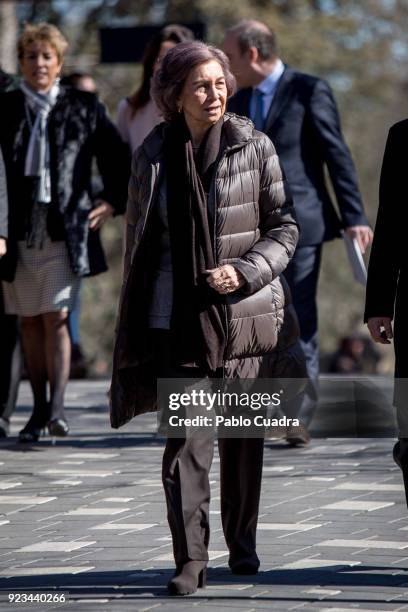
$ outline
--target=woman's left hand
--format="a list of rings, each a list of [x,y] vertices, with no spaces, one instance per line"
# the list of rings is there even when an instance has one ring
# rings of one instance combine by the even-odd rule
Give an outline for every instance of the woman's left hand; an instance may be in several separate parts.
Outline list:
[[[89,213],[88,217],[89,223],[89,229],[94,230],[100,229],[107,219],[113,215],[114,209],[110,204],[102,200],[96,200],[96,207]]]
[[[208,275],[206,280],[212,288],[221,294],[227,294],[235,291],[244,285],[246,281],[240,272],[230,264],[226,264],[214,269],[205,271]]]

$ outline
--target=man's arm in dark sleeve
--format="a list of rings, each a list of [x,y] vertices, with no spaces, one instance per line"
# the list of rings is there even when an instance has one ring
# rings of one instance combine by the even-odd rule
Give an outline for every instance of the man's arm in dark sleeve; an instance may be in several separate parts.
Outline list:
[[[336,103],[330,86],[324,81],[319,79],[315,84],[310,101],[310,110],[311,118],[324,160],[327,166],[344,226],[349,227],[361,225],[369,225],[364,212],[364,208],[359,189],[356,171],[349,149],[342,134],[340,118]]]
[[[106,113],[105,106],[98,101],[96,107],[96,123],[94,137],[94,151],[98,168],[103,184],[103,188],[101,192],[95,195],[95,197],[105,201],[111,205],[114,209],[114,215],[124,213],[126,208],[127,198],[127,191],[130,173],[130,165],[131,161],[129,151],[127,146],[123,141],[117,129]]]
[[[242,256],[232,264],[242,275],[246,282],[241,290],[245,295],[254,293],[272,281],[284,271],[293,255],[298,241],[299,231],[292,200],[280,162],[273,144],[265,134],[258,142],[258,153],[260,161],[260,180],[259,207],[260,221],[259,225],[260,235],[259,240]]]
[[[401,153],[401,146],[399,132],[395,127],[390,130],[385,150],[380,179],[379,204],[368,270],[368,276],[366,292],[366,302],[364,318],[365,323],[370,317],[388,317],[393,318],[397,284],[400,266],[401,241],[402,237],[401,226],[401,215],[398,211],[398,206],[404,203],[404,195],[408,191],[405,181],[405,160]]]

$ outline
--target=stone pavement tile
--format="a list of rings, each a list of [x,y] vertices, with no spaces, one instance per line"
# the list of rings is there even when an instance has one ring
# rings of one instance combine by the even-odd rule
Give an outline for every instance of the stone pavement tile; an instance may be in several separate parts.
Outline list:
[[[363,601],[372,603],[377,602],[381,602],[385,604],[391,604],[400,606],[408,604],[408,599],[404,594],[402,588],[400,593],[395,589],[386,591],[379,587],[371,587],[369,593],[367,593],[367,587],[352,587],[341,591],[341,599],[344,601],[356,602]]]
[[[31,566],[7,568],[0,570],[0,576],[8,577],[19,576],[40,576],[53,574],[57,570],[57,574],[75,574],[94,570],[94,566],[79,566],[75,565],[73,566],[43,566],[29,567]]]
[[[330,607],[326,602],[322,603],[318,604],[316,602],[315,607],[311,608],[308,607],[302,608],[302,612],[315,612],[315,610],[319,610],[319,612],[350,612],[350,610],[364,610],[364,612],[387,612],[389,609],[394,611],[399,609],[395,605],[383,604],[376,604],[375,602],[365,603],[364,602],[355,604],[351,603],[347,607],[347,602],[340,602],[337,604],[333,603]]]
[[[388,541],[376,539],[339,539],[327,540],[317,543],[317,546],[339,547],[352,548],[359,548],[385,549],[400,550],[408,548],[408,542],[400,541]]]
[[[403,492],[404,488],[403,484],[391,483],[383,483],[375,482],[371,483],[365,482],[344,482],[334,487],[334,490],[361,491],[371,491],[377,494],[379,493],[398,492]]]
[[[308,531],[312,529],[318,528],[322,526],[321,524],[313,523],[272,523],[268,523],[263,521],[258,523],[258,531],[285,531],[297,533],[298,532]]]
[[[90,527],[91,530],[113,531],[117,532],[130,531],[138,531],[136,532],[144,531],[150,529],[150,537],[154,537],[153,533],[151,528],[156,526],[158,524],[152,523],[138,523],[122,522],[120,523],[105,523]]]
[[[355,500],[344,500],[323,506],[322,509],[341,510],[347,510],[354,511],[363,510],[371,512],[372,511],[378,510],[394,505],[394,502],[371,501]]]

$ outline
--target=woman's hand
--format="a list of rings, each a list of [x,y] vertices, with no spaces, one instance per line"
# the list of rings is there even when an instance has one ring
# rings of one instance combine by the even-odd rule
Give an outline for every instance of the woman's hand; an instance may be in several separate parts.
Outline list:
[[[227,294],[235,291],[245,284],[245,280],[241,273],[233,266],[229,264],[227,264],[211,270],[207,270],[208,275],[206,280],[212,288],[221,294]]]
[[[94,230],[100,229],[107,219],[113,215],[114,209],[110,204],[102,200],[98,200],[95,202],[96,206],[89,214],[88,216],[89,224],[89,229]]]
[[[1,237],[0,238],[0,258],[4,256],[6,254],[7,250],[7,242],[5,238]]]
[[[393,333],[391,319],[390,317],[372,317],[368,319],[367,325],[373,340],[378,343],[385,344],[390,344],[390,341],[393,337]],[[384,327],[383,331],[380,330]]]

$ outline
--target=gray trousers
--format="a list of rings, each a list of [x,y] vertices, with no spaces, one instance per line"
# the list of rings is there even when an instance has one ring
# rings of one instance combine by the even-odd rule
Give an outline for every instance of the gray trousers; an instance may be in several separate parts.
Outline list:
[[[303,394],[293,402],[292,407],[297,404],[297,415],[305,427],[309,427],[317,408],[319,393],[319,355],[318,332],[317,292],[322,248],[322,244],[298,247],[288,266],[283,274],[289,285],[291,292],[294,306],[300,325],[300,345],[305,355],[308,380],[307,385]]]
[[[209,521],[210,488],[209,475],[213,457],[214,437],[211,433],[205,434],[201,432],[196,436],[181,438],[167,438],[162,465],[162,480],[166,499],[168,520],[173,542],[174,557],[177,565],[189,559],[196,560],[208,560],[208,548],[210,532]],[[229,563],[231,567],[238,562],[259,563],[256,553],[256,533],[261,487],[264,438],[219,438],[221,505],[221,515],[224,534],[230,554]],[[205,378],[205,374],[194,368],[173,367],[168,339],[168,333],[164,330],[153,330],[153,347],[158,378]]]
[[[188,559],[199,560],[208,560],[210,487],[209,474],[213,456],[214,438],[201,436],[189,438],[168,438],[163,456],[162,477],[166,499],[169,525],[172,535],[174,556],[177,565]],[[231,567],[239,561],[258,563],[256,552],[256,534],[261,486],[263,455],[263,439],[255,438],[220,438],[218,442],[220,461],[221,513],[224,535],[230,554],[229,563]]]

